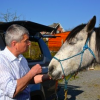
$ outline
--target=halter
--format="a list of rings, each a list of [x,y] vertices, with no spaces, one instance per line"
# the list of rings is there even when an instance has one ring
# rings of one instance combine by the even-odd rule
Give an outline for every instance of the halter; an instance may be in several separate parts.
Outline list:
[[[64,70],[61,62],[72,58],[76,56],[81,55],[81,57],[80,64],[78,70],[80,68],[82,63],[84,51],[88,49],[95,59],[96,59],[96,58],[93,52],[89,46],[88,47],[89,38],[88,36],[88,40],[87,38],[85,45],[83,46],[83,50],[75,55],[72,56],[65,59],[61,60],[55,57],[52,57],[59,62],[61,66],[63,74],[64,74],[65,88],[64,86],[65,91],[67,91],[67,87],[68,81],[73,75],[73,74],[70,75],[66,81]],[[66,95],[67,95],[67,94],[66,93]]]

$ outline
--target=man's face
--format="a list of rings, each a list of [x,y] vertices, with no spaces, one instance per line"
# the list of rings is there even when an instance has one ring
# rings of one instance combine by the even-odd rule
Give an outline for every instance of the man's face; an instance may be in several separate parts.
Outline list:
[[[28,50],[29,45],[31,44],[29,40],[29,37],[26,33],[25,35],[24,33],[23,38],[20,42],[17,42],[16,48],[18,53],[21,54]]]

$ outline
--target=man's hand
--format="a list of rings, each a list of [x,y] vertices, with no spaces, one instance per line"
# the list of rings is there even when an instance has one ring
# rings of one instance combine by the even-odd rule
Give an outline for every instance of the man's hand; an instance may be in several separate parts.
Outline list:
[[[32,70],[30,70],[33,76],[33,77],[37,74],[41,73],[42,71],[42,67],[38,64],[37,64],[30,69]]]

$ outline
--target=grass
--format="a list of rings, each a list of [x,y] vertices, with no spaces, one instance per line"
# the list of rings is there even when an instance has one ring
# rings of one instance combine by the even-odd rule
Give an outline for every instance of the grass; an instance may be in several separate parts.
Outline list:
[[[98,100],[100,99],[100,95],[98,95]]]

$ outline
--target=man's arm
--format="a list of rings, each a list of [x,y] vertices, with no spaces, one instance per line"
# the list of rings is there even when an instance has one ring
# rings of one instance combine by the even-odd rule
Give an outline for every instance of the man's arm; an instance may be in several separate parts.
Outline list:
[[[38,64],[33,67],[31,69],[26,75],[21,78],[17,80],[17,86],[13,96],[13,98],[18,94],[24,90],[32,79],[35,75],[41,73],[42,71],[42,69],[40,65]]]
[[[45,82],[43,81],[50,80],[51,79],[48,74],[39,74],[41,75],[36,75],[33,79],[33,83],[37,84],[38,83]]]

